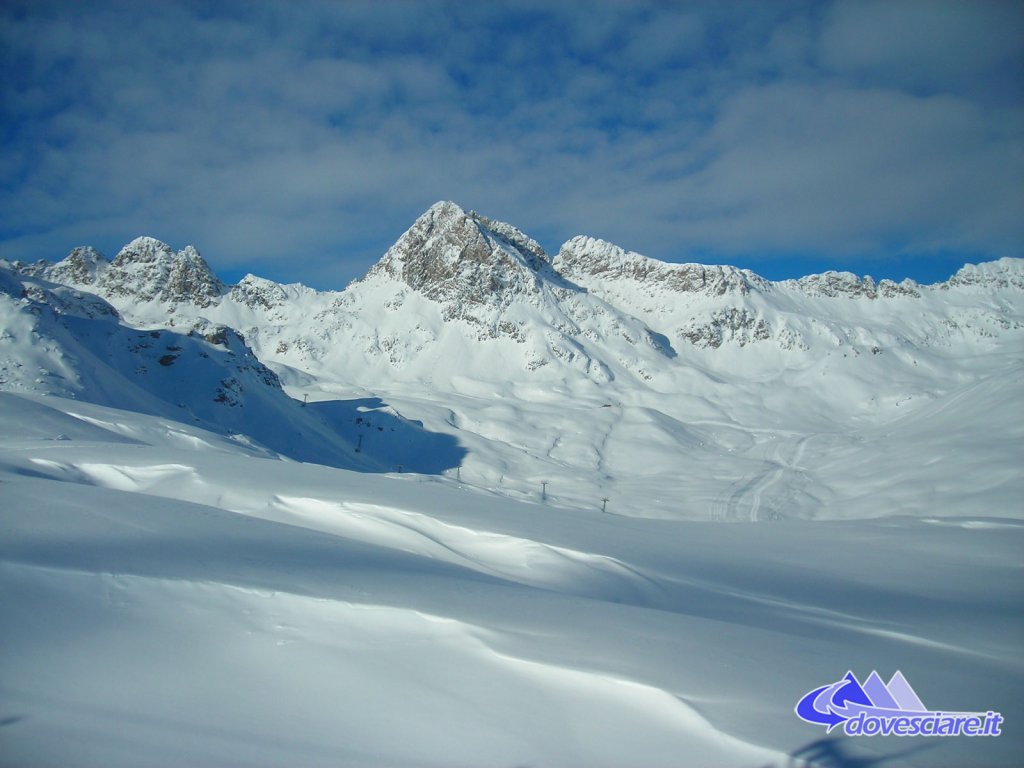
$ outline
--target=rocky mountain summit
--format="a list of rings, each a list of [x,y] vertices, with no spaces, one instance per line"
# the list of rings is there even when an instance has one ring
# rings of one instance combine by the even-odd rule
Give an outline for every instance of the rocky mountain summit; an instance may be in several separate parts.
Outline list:
[[[939,285],[939,289],[946,290],[970,287],[982,289],[1001,289],[1019,291],[1024,290],[1024,260],[1008,258],[1002,258],[994,261],[980,264],[968,264],[961,268],[947,281]]]
[[[108,299],[126,298],[134,302],[158,302],[172,305],[187,304],[207,308],[225,293],[226,288],[194,246],[190,245],[175,253],[170,246],[154,238],[142,236],[125,245],[111,262],[89,245],[76,247],[62,260],[52,265],[42,262],[31,265],[14,264],[14,269],[28,275],[45,278],[51,282],[84,287]]]
[[[440,202],[431,207],[399,239],[369,272],[364,280],[385,276],[401,281],[410,288],[435,301],[481,304],[497,301],[506,304],[518,296],[537,294],[540,290],[541,272],[547,268],[548,278],[552,276],[548,256],[538,244],[511,225],[493,221],[473,212],[467,213],[452,202]]]
[[[638,319],[620,311],[559,274],[540,245],[513,226],[463,209],[451,202],[441,202],[428,209],[365,276],[344,291],[330,313],[369,356],[385,355],[395,367],[424,364],[443,348],[462,359],[473,359],[466,346],[482,341],[506,345],[499,355],[523,371],[573,369],[596,381],[610,381],[623,368],[639,372],[648,356],[665,356],[667,347]],[[405,326],[404,332],[389,332]]]
[[[171,304],[188,303],[203,307],[209,306],[224,293],[225,287],[193,246],[187,246],[176,254],[165,244],[150,237],[140,237],[125,246],[115,257],[108,267],[102,271],[97,280],[98,285],[104,294],[130,296],[144,302],[155,300]]]
[[[44,276],[54,282],[74,285],[91,286],[95,285],[98,278],[109,265],[108,260],[91,246],[75,247],[66,258],[42,272],[40,276]]]

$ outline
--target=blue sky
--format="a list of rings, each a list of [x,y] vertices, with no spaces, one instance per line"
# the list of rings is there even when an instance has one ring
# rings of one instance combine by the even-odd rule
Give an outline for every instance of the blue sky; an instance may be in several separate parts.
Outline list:
[[[57,260],[78,244],[91,244],[110,256],[135,235],[150,234],[178,248],[194,243],[223,277],[234,279],[249,271],[279,280],[336,288],[361,275],[430,203],[447,198],[522,228],[551,252],[572,235],[587,234],[666,261],[734,263],[775,279],[833,268],[881,277],[941,280],[963,263],[1024,253],[1024,2],[964,1],[657,3],[627,2],[206,2],[4,1],[0,3],[0,258]]]

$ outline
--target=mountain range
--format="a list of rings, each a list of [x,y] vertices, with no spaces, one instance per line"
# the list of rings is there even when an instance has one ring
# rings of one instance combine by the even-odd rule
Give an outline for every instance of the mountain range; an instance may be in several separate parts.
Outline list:
[[[178,251],[151,237],[136,238],[109,260],[90,247],[77,247],[59,262],[0,263],[4,306],[0,388],[70,397],[188,420],[297,459],[363,468],[469,472],[481,486],[525,495],[545,476],[560,476],[564,504],[590,504],[595,494],[632,495],[638,477],[662,487],[655,500],[677,505],[685,492],[677,477],[682,463],[703,473],[721,452],[771,467],[785,462],[761,440],[765,434],[849,438],[853,429],[876,429],[973,387],[1019,380],[1024,329],[1024,259],[1006,259],[964,267],[944,283],[925,285],[830,272],[776,283],[735,267],[666,263],[584,235],[570,240],[553,256],[516,227],[442,201],[427,210],[362,278],[335,292],[248,276],[227,286],[192,245]],[[775,500],[772,514],[812,516],[828,494],[806,482],[800,493]],[[737,515],[718,489],[701,492],[688,481],[686,499],[704,499],[699,515]],[[389,443],[365,431],[374,419],[388,423]],[[630,512],[658,515],[648,499]],[[444,459],[424,464],[422,447]],[[1019,401],[1019,386],[1005,385],[1009,396]]]

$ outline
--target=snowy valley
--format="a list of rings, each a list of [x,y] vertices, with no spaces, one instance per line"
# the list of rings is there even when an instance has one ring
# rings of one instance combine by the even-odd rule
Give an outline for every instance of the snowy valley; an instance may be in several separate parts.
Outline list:
[[[338,292],[275,283],[252,275],[226,286],[192,245],[180,250],[141,236],[110,260],[84,246],[57,263],[0,263],[0,713],[0,763],[14,765],[782,765],[829,755],[833,765],[1010,765],[1022,751],[1024,599],[1020,576],[1024,538],[1024,260],[968,265],[939,285],[881,281],[835,272],[776,283],[732,267],[665,263],[589,237],[572,238],[553,256],[517,228],[443,201],[427,210],[364,277]],[[801,695],[849,671],[905,674],[931,709],[1002,712],[1008,726],[999,739],[824,739],[824,732],[794,717]]]

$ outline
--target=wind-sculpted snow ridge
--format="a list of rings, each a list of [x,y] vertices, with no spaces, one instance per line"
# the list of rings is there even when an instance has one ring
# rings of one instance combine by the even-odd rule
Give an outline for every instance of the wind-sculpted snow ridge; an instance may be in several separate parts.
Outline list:
[[[1020,643],[1024,615],[1018,572],[1024,528],[1020,521],[980,515],[737,526],[634,518],[486,496],[436,478],[376,475],[277,460],[230,438],[173,420],[56,397],[2,392],[0,396],[0,645],[3,649],[3,759],[15,765],[146,765],[256,765],[422,765],[787,766],[801,763],[1010,766],[1023,748],[1020,731],[1007,727],[1000,739],[828,740],[793,713],[801,695],[852,670],[863,679],[875,668],[888,679],[901,669],[931,707],[1001,712],[1009,725],[1024,716]],[[964,394],[973,399],[999,394],[983,389]],[[780,468],[803,457],[779,454]],[[949,477],[960,489],[971,478]]]

